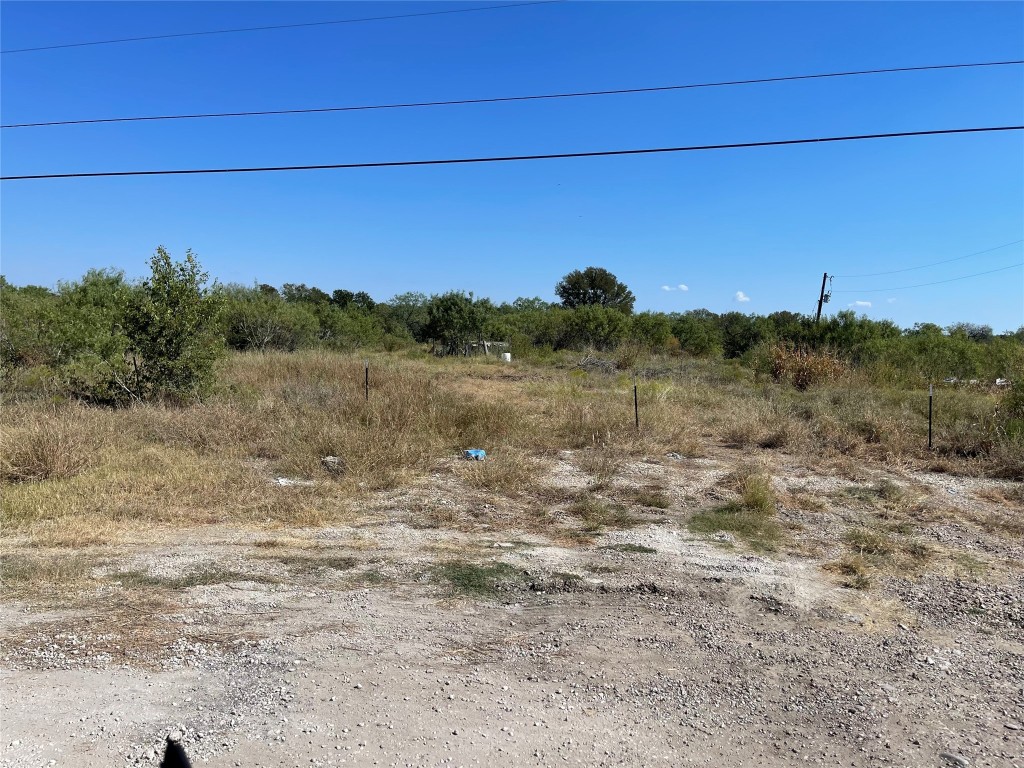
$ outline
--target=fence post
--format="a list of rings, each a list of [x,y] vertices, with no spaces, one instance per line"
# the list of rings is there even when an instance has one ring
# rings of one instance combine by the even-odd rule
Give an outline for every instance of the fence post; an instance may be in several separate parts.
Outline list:
[[[364,361],[365,369],[364,385],[365,389],[365,399],[368,403],[369,397],[369,365],[368,359]]]

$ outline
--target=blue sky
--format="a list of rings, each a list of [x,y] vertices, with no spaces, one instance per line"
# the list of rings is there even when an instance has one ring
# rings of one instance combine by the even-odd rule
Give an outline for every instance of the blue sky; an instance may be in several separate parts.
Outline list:
[[[537,295],[553,300],[553,286],[567,271],[592,265],[608,268],[633,289],[639,310],[813,311],[823,271],[842,275],[893,270],[958,257],[1024,238],[1024,136],[1010,132],[809,146],[512,164],[238,175],[5,182],[0,186],[0,268],[11,282],[51,285],[95,267],[115,267],[139,277],[158,243],[180,256],[190,246],[213,276],[224,282],[290,282],[367,291],[379,300],[410,290],[432,293],[458,287],[499,301]],[[3,123],[182,112],[231,111],[467,98],[662,85],[846,70],[1024,58],[1024,3],[624,3],[575,1],[483,12],[2,55]],[[2,130],[3,175],[189,167],[304,164],[602,150],[1024,123],[1024,66],[1011,66],[555,101],[316,115]],[[96,39],[452,9],[460,5],[434,2],[266,3],[4,2],[1,9],[3,49]],[[1003,330],[1024,325],[1024,276],[1020,268],[928,288],[867,292],[957,277],[1022,262],[1024,248],[1019,244],[949,264],[874,278],[836,279],[830,313],[849,307],[899,323],[975,321]]]

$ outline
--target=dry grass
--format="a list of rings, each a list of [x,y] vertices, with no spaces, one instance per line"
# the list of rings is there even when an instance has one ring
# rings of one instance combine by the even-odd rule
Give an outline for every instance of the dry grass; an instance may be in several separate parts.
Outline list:
[[[875,569],[867,559],[861,555],[846,555],[838,560],[821,566],[826,570],[833,572],[841,576],[843,585],[854,589],[865,590],[871,587],[875,574]]]
[[[936,554],[933,547],[922,541],[910,537],[913,527],[909,525],[890,525],[883,527],[858,526],[847,529],[843,536],[843,541],[850,552],[838,562],[824,566],[828,570],[834,570],[854,581],[847,586],[854,586],[859,589],[868,589],[876,575],[906,575],[919,572],[926,567]]]
[[[34,552],[30,553],[6,552],[0,558],[0,587],[7,598],[15,598],[27,594],[57,596],[79,591],[89,579],[90,572],[97,564],[97,559],[91,555],[79,554],[74,555]]]
[[[6,422],[0,436],[0,482],[12,483],[67,479],[76,476],[89,465],[102,437],[102,427],[91,409],[71,406],[47,411],[17,410],[8,414],[9,426]]]
[[[533,492],[537,489],[544,466],[543,462],[523,451],[515,450],[506,450],[488,454],[487,459],[481,462],[466,462],[465,468],[459,473],[470,485],[480,489],[512,496],[517,496]]]
[[[672,452],[698,457],[720,446],[739,446],[752,453],[781,449],[814,467],[846,465],[851,475],[872,463],[927,467],[941,460],[949,471],[1008,475],[1020,461],[987,426],[995,401],[988,393],[944,393],[934,452],[927,452],[921,393],[875,388],[853,377],[799,391],[787,385],[754,382],[751,372],[737,365],[678,360],[658,378],[640,381],[641,430],[634,428],[631,378],[623,374],[495,365],[469,360],[434,360],[382,355],[371,360],[371,400],[364,400],[362,358],[322,352],[233,355],[225,361],[218,392],[203,404],[178,408],[150,405],[115,411],[71,405],[58,408],[31,401],[11,403],[0,416],[3,536],[34,545],[71,547],[159,536],[161,531],[221,523],[255,527],[308,526],[355,520],[362,502],[375,492],[400,487],[430,475],[439,462],[470,446],[487,449],[489,460],[456,470],[470,488],[514,498],[540,498],[544,459],[559,450],[578,449],[578,465],[593,478],[593,490],[615,489],[626,461]],[[770,517],[778,501],[756,472],[734,491],[743,510]],[[853,500],[877,511],[912,511],[913,503],[888,488],[871,486],[871,499]],[[542,509],[523,518],[526,529],[545,529],[551,521]],[[276,475],[314,481],[313,487],[277,487],[270,482]],[[656,491],[631,503],[662,508],[668,498]],[[436,525],[459,525],[439,509],[430,512]],[[333,472],[320,461],[327,455],[339,457],[342,471]],[[1012,531],[1012,511],[991,523]]]
[[[1008,485],[991,487],[982,489],[976,492],[977,496],[982,499],[1015,508],[1019,511],[1024,512],[1024,484]]]
[[[631,500],[636,504],[642,507],[661,509],[669,509],[672,505],[672,500],[665,492],[664,488],[656,486],[651,486],[634,490],[631,495]]]
[[[628,528],[638,525],[641,521],[633,515],[622,505],[586,496],[571,504],[566,510],[568,514],[580,521],[582,531],[586,533],[597,533],[606,528]]]

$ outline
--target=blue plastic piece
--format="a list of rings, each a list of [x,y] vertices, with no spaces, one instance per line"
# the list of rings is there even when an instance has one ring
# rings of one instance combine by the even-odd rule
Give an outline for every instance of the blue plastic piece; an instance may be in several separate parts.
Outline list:
[[[468,460],[484,461],[486,457],[486,452],[482,449],[468,449],[463,451],[463,457]]]

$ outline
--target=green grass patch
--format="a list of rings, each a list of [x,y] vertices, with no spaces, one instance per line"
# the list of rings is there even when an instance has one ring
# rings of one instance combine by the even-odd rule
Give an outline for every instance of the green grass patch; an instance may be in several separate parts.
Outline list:
[[[969,553],[959,553],[954,556],[953,561],[957,571],[973,577],[983,576],[988,570],[989,565],[979,558]]]
[[[658,489],[641,489],[633,494],[633,501],[640,506],[645,507],[661,509],[666,509],[670,508],[672,502],[668,495]]]
[[[627,528],[635,526],[642,521],[630,514],[626,508],[618,504],[612,504],[592,498],[585,498],[572,504],[567,509],[568,513],[580,520],[584,531],[590,533],[598,532],[604,528]]]
[[[77,584],[88,579],[89,572],[95,563],[93,558],[81,555],[51,557],[16,554],[7,554],[0,558],[0,585],[6,590],[17,590],[33,587],[53,587]]]
[[[380,586],[393,583],[395,579],[384,574],[378,569],[370,569],[351,574],[350,580],[353,584],[369,586]]]
[[[470,563],[463,561],[452,561],[434,566],[435,575],[446,581],[456,593],[473,596],[488,597],[499,593],[501,584],[524,583],[524,574],[518,569],[505,563],[493,563],[485,565]]]
[[[291,572],[310,573],[326,569],[331,569],[341,571],[348,570],[360,563],[356,558],[348,556],[320,556],[296,554],[280,554],[267,557],[288,567]]]
[[[721,532],[731,533],[746,543],[754,550],[768,552],[776,551],[783,535],[782,529],[773,516],[747,508],[741,503],[733,502],[713,509],[701,511],[693,515],[689,522],[689,530],[696,533],[711,534]]]
[[[897,542],[883,532],[864,528],[855,528],[846,531],[843,538],[847,545],[857,552],[863,555],[884,556],[892,555],[898,548]]]
[[[276,583],[273,579],[260,575],[246,574],[224,568],[212,567],[193,571],[174,577],[157,576],[138,570],[118,572],[112,576],[125,587],[134,588],[152,587],[178,590],[243,581],[263,583]]]
[[[628,553],[653,554],[657,552],[656,549],[642,545],[630,543],[603,546],[601,549],[618,551]]]

